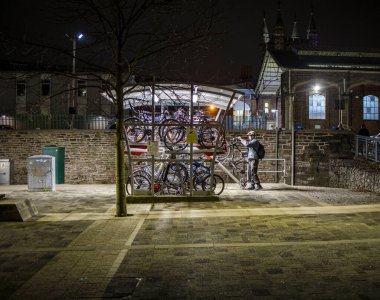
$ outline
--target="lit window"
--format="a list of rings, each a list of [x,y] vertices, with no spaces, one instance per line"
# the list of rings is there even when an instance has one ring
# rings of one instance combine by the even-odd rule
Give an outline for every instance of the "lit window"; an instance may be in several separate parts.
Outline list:
[[[85,97],[87,94],[87,90],[86,81],[84,80],[78,80],[78,86],[77,95],[80,97]]]
[[[26,94],[26,81],[24,80],[18,80],[16,84],[16,92],[17,96],[25,96]]]
[[[269,104],[270,103],[266,102],[264,104],[264,113],[267,114],[269,113]]]
[[[325,119],[325,110],[326,102],[325,98],[322,94],[316,93],[315,94],[309,95],[309,119]]]
[[[49,96],[50,94],[50,80],[48,80],[44,79],[46,80],[41,80],[41,95],[44,96]]]
[[[363,97],[363,120],[379,120],[379,101],[378,97],[372,95],[368,95]]]

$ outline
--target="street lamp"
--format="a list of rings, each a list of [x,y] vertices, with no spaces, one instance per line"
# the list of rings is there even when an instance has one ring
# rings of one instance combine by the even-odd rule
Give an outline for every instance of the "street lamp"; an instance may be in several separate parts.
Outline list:
[[[79,33],[75,36],[72,36],[68,34],[65,34],[67,38],[68,38],[72,41],[73,45],[72,50],[72,73],[75,74],[76,54],[76,49],[77,41],[79,41],[85,36],[81,33]]]
[[[71,104],[69,99],[69,114],[73,115],[72,121],[70,127],[71,128],[73,127],[74,117],[76,113],[76,102],[75,83],[76,63],[76,53],[77,41],[81,40],[81,39],[85,36],[81,33],[76,34],[78,35],[72,36],[68,34],[65,34],[66,37],[72,41],[72,84],[71,91],[73,91],[69,93],[69,98],[71,93],[72,93]]]

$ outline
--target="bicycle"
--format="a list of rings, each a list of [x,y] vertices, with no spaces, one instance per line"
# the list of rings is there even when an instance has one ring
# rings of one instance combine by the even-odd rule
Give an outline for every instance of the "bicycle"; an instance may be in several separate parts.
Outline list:
[[[226,150],[225,154],[218,155],[218,159],[219,163],[227,164],[232,171],[232,174],[239,180],[240,186],[243,190],[247,184],[247,168],[248,164],[247,159],[247,151],[242,149],[240,145],[240,142],[238,138],[233,138],[230,143],[227,144]]]
[[[222,177],[216,174],[213,175],[213,180],[212,182],[211,175],[211,168],[202,163],[198,162],[193,162],[193,184],[194,190],[197,190],[210,191],[217,195],[219,195],[223,192],[225,187],[225,183]],[[211,187],[211,181],[212,183],[212,190]]]
[[[126,137],[130,142],[141,142],[147,139],[145,138],[151,139],[152,133],[152,126],[147,124],[151,124],[152,120],[152,112],[141,109],[135,109],[130,100],[128,100],[130,108],[132,113],[132,117],[126,118],[124,122]],[[166,130],[166,126],[161,126],[167,124],[178,124],[178,121],[170,117],[170,113],[166,106],[162,112],[155,115],[155,122],[161,125],[157,128],[158,135],[161,140]]]
[[[220,162],[222,162],[228,159],[230,160],[234,160],[236,156],[236,155],[241,156],[244,151],[240,146],[240,142],[238,138],[232,138],[230,143],[226,140],[225,139],[224,151],[226,151],[222,154],[219,154],[217,157]]]
[[[186,167],[182,163],[170,162],[158,162],[154,167],[154,178],[153,182],[154,186],[154,193],[171,194],[180,194],[180,189],[184,190],[186,187],[186,183],[188,179],[188,173]],[[151,191],[152,175],[151,165],[146,164],[142,166],[138,169],[133,172],[133,176],[129,176],[127,181],[126,188],[127,193],[130,194],[132,193],[132,177],[133,179],[133,187],[135,191],[137,190],[142,191],[148,193]]]

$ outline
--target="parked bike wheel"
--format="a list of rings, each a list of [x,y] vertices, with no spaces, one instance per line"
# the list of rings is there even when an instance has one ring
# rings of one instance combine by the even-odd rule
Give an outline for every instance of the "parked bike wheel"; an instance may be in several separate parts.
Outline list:
[[[173,127],[171,126],[165,126],[166,125],[175,124],[179,124],[179,121],[175,119],[167,119],[161,122],[161,123],[163,126],[160,126],[159,130],[159,134],[160,140],[164,140],[162,139],[164,138],[166,131]]]
[[[126,136],[129,142],[140,142],[144,140],[146,133],[146,128],[143,124],[143,123],[140,119],[135,117],[130,117],[132,118],[128,118],[124,121],[124,125],[126,130]]]
[[[211,191],[215,193],[213,194],[219,195],[223,192],[225,185],[225,183],[222,177],[218,175],[214,174],[213,186]],[[211,186],[210,186],[212,181],[211,180],[211,175],[208,175],[202,182],[202,189],[205,191],[210,191]]]
[[[186,148],[187,147],[186,138],[186,131],[185,127],[172,127],[166,131],[165,135],[164,136],[164,143],[167,149],[172,150],[182,150]]]
[[[185,184],[188,178],[188,172],[186,166],[182,163],[177,163],[173,162],[168,165],[167,170],[166,178],[165,180],[171,184],[173,184],[179,186]]]
[[[210,146],[215,147],[217,144],[218,141],[218,149],[222,147],[225,137],[224,131],[222,127],[220,127],[220,123],[215,121],[211,121],[202,126],[201,129],[201,136],[199,142],[202,146]],[[218,140],[218,135],[219,137],[219,143]]]
[[[150,191],[150,176],[144,172],[140,171],[137,171],[133,173],[133,182],[134,190],[143,191],[147,192]],[[127,194],[132,194],[132,176],[129,176],[128,181],[127,179],[126,190]]]

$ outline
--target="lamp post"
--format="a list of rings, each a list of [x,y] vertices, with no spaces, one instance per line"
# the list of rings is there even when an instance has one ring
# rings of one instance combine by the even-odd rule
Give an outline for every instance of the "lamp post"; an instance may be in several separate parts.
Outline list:
[[[71,102],[69,99],[69,114],[72,114],[72,120],[70,125],[70,129],[72,129],[73,128],[74,116],[76,113],[76,96],[75,87],[76,87],[75,83],[76,63],[76,55],[77,41],[81,40],[81,39],[85,36],[81,33],[76,34],[78,35],[72,36],[68,34],[65,34],[66,37],[72,41],[72,78],[71,93],[70,91],[69,96],[71,99]],[[71,97],[70,96],[71,94],[73,96]]]

